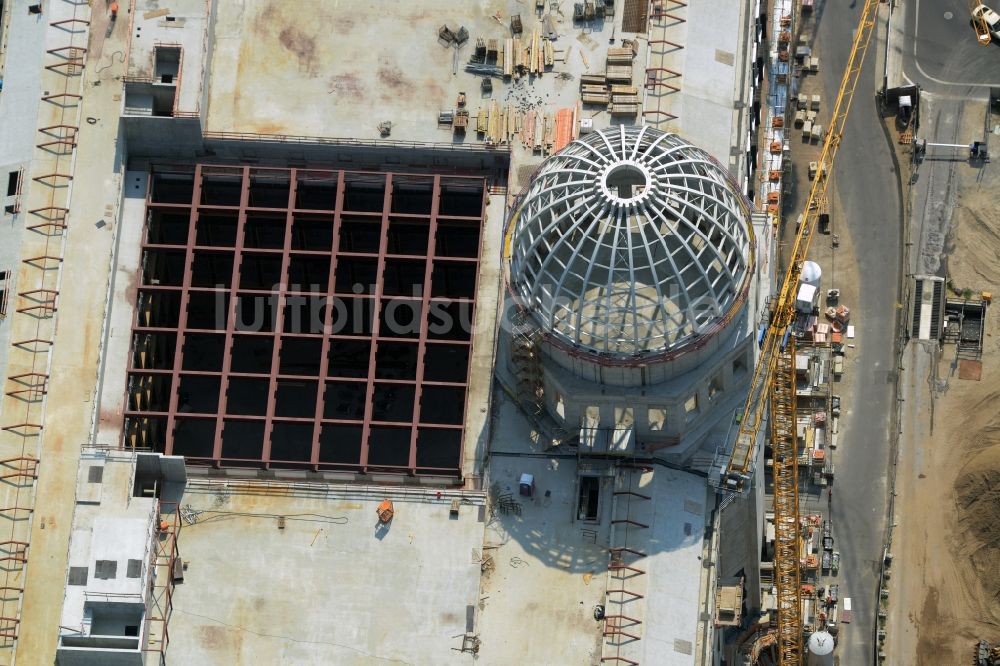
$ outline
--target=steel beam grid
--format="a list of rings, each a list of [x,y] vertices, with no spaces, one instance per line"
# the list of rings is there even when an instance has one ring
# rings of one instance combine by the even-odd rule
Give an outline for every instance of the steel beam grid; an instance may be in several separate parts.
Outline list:
[[[463,181],[485,191],[485,180],[479,177],[333,171],[320,169],[196,164],[193,169],[194,183],[190,202],[162,201],[154,195],[152,179],[147,196],[147,222],[142,249],[144,253],[184,252],[183,278],[168,284],[140,284],[139,294],[178,294],[176,326],[159,322],[140,322],[138,309],[132,325],[135,334],[176,334],[170,367],[137,367],[132,355],[127,368],[131,377],[168,377],[169,398],[164,410],[126,406],[125,419],[163,418],[167,429],[157,446],[168,453],[182,452],[191,463],[227,466],[415,474],[456,476],[460,467],[460,450],[453,466],[440,467],[417,463],[417,438],[425,430],[464,432],[464,424],[423,421],[418,414],[424,387],[434,386],[466,388],[471,360],[471,338],[430,340],[426,314],[421,319],[419,333],[407,339],[380,327],[381,311],[388,298],[411,302],[425,314],[432,303],[464,303],[474,307],[474,297],[432,296],[430,283],[436,265],[478,265],[481,242],[475,256],[437,256],[434,248],[439,219],[480,229],[487,198],[474,215],[441,215],[439,206],[444,178],[452,185]],[[374,292],[344,295],[371,306],[371,333],[362,337],[332,332],[333,307],[325,307],[322,332],[285,332],[285,313],[290,297],[321,297],[325,294],[297,289],[288,282],[292,259],[311,256],[331,260],[325,295],[334,294],[339,264],[348,259],[366,259],[378,262]],[[261,414],[232,413],[227,409],[235,339],[257,336],[273,338],[268,373],[239,373],[239,378],[267,380],[266,410]],[[436,381],[425,378],[423,371],[427,349],[434,343],[469,349],[464,381]],[[417,352],[414,380],[376,377],[376,354],[379,344],[388,335],[393,342],[413,345]],[[370,340],[367,375],[364,379],[329,375],[327,360],[333,342]],[[321,442],[324,426],[350,425],[362,427],[360,457],[355,463],[323,461]],[[285,339],[319,339],[321,364],[316,375],[291,375],[281,372],[281,347]],[[314,381],[319,390],[313,417],[286,416],[276,412],[279,381]],[[361,419],[325,417],[327,380],[364,385],[365,407]],[[423,261],[423,290],[416,296],[386,296],[381,289],[387,261]],[[209,413],[181,411],[178,389],[182,377],[220,377],[217,407]],[[413,386],[415,407],[408,421],[379,420],[373,410],[376,385]],[[264,433],[260,458],[225,455],[222,442],[226,425],[230,421],[264,423]],[[382,427],[409,430],[409,447],[406,460],[390,465],[369,462],[372,429]],[[230,294],[224,327],[193,329],[188,322],[189,304],[194,293]],[[237,295],[270,297],[276,301],[273,331],[242,331],[237,324]],[[214,334],[223,339],[221,369],[193,370],[184,368],[185,343],[194,334]],[[281,450],[272,450],[272,435],[278,423],[312,425],[309,459],[283,459]],[[247,254],[280,258],[280,279],[274,289],[240,288],[241,266]],[[428,224],[428,251],[423,254],[398,254],[388,246],[390,223],[410,220]],[[199,253],[232,253],[232,267],[227,286],[203,287],[192,284],[194,262]],[[368,218],[379,227],[378,251],[366,252],[340,248],[341,221],[346,213],[355,221]],[[429,214],[393,211],[394,183],[413,177],[430,187],[432,206]],[[383,181],[380,212],[345,210],[345,187],[354,176]],[[288,199],[281,207],[259,207],[251,202],[251,182],[257,175],[281,172],[287,179]],[[328,219],[332,227],[332,248],[293,248],[293,228],[298,217]],[[175,430],[183,422],[212,421],[214,437],[209,454],[175,450]],[[235,217],[235,240],[223,245],[198,245],[198,219],[202,214],[226,214]],[[268,214],[285,227],[281,248],[246,247],[247,219]],[[203,185],[214,173],[225,171],[240,179],[239,204],[223,205],[202,201]],[[303,178],[322,176],[337,194],[327,209],[298,208],[300,173]],[[148,225],[157,224],[156,210],[188,217],[185,244],[155,242]],[[153,173],[191,173],[192,168],[153,166]],[[463,402],[462,423],[467,413]]]
[[[801,526],[799,522],[798,471],[795,384],[795,339],[790,339],[785,348],[778,355],[775,367],[770,405],[771,440],[773,453],[775,549],[775,579],[777,583],[777,606],[778,646],[781,664],[800,664],[803,638],[802,623],[800,569]]]

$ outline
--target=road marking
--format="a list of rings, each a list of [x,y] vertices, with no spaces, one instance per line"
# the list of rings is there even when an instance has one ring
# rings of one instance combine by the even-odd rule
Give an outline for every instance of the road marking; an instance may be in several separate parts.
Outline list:
[[[919,32],[919,16],[920,0],[916,0],[916,3],[912,7],[916,12],[914,19],[913,53],[914,63],[918,71],[926,78],[937,83],[948,86],[990,87],[1000,86],[1000,83],[980,83],[947,81],[939,79],[930,75],[921,67],[919,59],[917,56],[917,47]]]

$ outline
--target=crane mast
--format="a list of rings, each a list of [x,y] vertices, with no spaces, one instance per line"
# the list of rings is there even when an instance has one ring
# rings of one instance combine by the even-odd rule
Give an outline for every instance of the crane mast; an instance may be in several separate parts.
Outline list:
[[[736,439],[725,473],[724,484],[729,491],[743,492],[750,479],[758,436],[763,418],[764,403],[768,402],[773,460],[773,484],[775,539],[775,578],[777,590],[777,642],[780,666],[800,666],[803,658],[803,632],[800,573],[800,535],[795,390],[795,338],[791,330],[795,319],[795,298],[803,263],[806,259],[820,214],[827,209],[827,188],[874,27],[879,0],[865,0],[835,103],[829,129],[823,143],[818,169],[808,196],[802,223],[796,235],[787,267],[777,295],[755,368]]]
[[[972,23],[977,36],[977,40],[980,45],[989,45],[992,40],[991,28],[985,17],[986,7],[977,0],[970,0],[970,10],[972,17]]]

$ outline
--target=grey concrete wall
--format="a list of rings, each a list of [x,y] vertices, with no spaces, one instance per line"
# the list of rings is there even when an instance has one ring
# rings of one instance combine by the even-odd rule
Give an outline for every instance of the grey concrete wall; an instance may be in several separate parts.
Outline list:
[[[209,89],[210,91],[209,73],[211,70],[215,46],[215,26],[217,17],[219,0],[209,0],[209,11],[204,60],[204,64],[202,74],[202,94],[199,106],[200,120],[203,127],[206,126],[206,121],[208,117]]]
[[[45,53],[45,31],[49,23],[45,16],[28,14],[23,4],[8,2],[4,10],[9,21],[2,73],[3,85],[0,91],[0,271],[10,272],[8,311],[8,317],[0,319],[0,376],[5,376],[9,349],[11,314],[16,306],[16,276],[18,269],[21,241],[27,216],[25,208],[30,180],[29,165],[35,151],[36,123],[42,90],[38,72],[42,70]],[[12,215],[5,212],[6,206],[15,204],[15,197],[7,195],[8,174],[24,167],[21,187],[20,212]]]
[[[147,163],[161,161],[212,161],[218,163],[231,163],[324,168],[348,168],[358,170],[407,171],[466,174],[494,174],[501,184],[505,184],[510,158],[507,151],[459,147],[449,144],[426,144],[386,141],[361,141],[304,137],[270,137],[266,135],[203,135],[201,121],[197,118],[125,117],[124,121],[130,169],[141,169]]]
[[[758,472],[754,478],[749,494],[746,498],[738,498],[723,510],[721,518],[721,538],[720,543],[719,576],[724,577],[734,576],[741,572],[745,577],[745,604],[751,613],[760,608],[761,602],[760,577],[760,557],[764,534],[764,523],[767,506],[765,500],[762,468],[763,460],[763,441],[757,448],[756,464]]]
[[[57,666],[142,666],[143,662],[142,653],[138,651],[102,650],[96,649],[90,650],[62,648],[57,651],[56,662]]]

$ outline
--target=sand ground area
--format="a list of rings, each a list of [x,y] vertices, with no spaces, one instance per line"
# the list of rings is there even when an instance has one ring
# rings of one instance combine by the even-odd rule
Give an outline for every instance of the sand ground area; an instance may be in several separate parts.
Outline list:
[[[901,431],[896,487],[895,518],[889,599],[882,602],[888,614],[889,663],[928,665],[972,663],[973,644],[980,638],[1000,643],[1000,401],[1000,337],[995,314],[987,310],[980,381],[959,378],[961,363],[954,344],[912,342],[903,355]],[[953,298],[986,291],[1000,296],[1000,200],[995,196],[1000,183],[1000,168],[993,163],[977,169],[960,162],[954,169],[955,198],[946,213],[951,215],[944,256],[948,271],[948,297]],[[982,119],[981,108],[967,109],[962,125]]]

